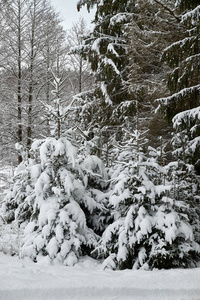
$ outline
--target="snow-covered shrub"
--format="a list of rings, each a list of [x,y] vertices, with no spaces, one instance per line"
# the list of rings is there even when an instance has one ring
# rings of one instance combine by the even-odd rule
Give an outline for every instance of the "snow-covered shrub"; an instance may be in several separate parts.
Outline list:
[[[35,159],[29,159],[23,154],[23,161],[19,164],[14,173],[11,184],[9,189],[4,192],[5,196],[3,200],[2,210],[4,218],[7,223],[10,223],[15,220],[20,224],[24,222],[28,222],[30,218],[32,213],[32,209],[34,198],[34,185],[40,173],[40,166],[36,164]]]
[[[12,224],[5,224],[5,222],[1,216],[0,214],[0,252],[2,252],[6,254],[15,255],[19,255],[20,257],[20,247],[21,245],[22,231],[14,221]]]
[[[189,198],[185,197],[183,193],[177,198],[174,193],[178,193],[178,187],[173,185],[173,181],[170,177],[169,168],[160,167],[153,159],[137,163],[130,160],[129,164],[124,164],[124,168],[120,167],[113,175],[113,191],[108,199],[112,207],[115,221],[105,229],[99,246],[99,250],[105,259],[104,264],[104,268],[120,269],[129,268],[141,268],[146,269],[161,268],[186,267],[194,265],[200,254],[200,247],[197,242],[196,235],[197,229],[193,224],[192,218],[195,216],[196,223],[199,219],[194,206],[194,202],[196,190],[193,188],[193,196]]]
[[[151,268],[164,268],[183,267],[187,267],[194,266],[200,252],[200,246],[195,242],[194,235],[194,229],[189,221],[189,217],[190,213],[184,210],[191,208],[183,202],[185,201],[174,201],[174,199],[166,197],[163,197],[162,202],[158,209],[154,218],[154,234],[150,236],[150,241],[152,245],[151,251],[149,257],[149,264]]]
[[[123,171],[120,169],[113,173],[113,178],[114,182],[113,191],[109,198],[110,204],[113,208],[114,219],[115,219],[114,223],[108,226],[103,235],[100,248],[103,250],[104,255],[114,258],[114,261],[117,268],[122,269],[126,268],[139,267],[138,259],[139,255],[141,259],[141,253],[145,253],[145,242],[147,247],[150,234],[151,234],[153,225],[152,213],[155,209],[155,196],[156,196],[154,183],[151,180],[146,173],[147,166],[132,161],[132,162],[125,166]],[[140,266],[143,266],[143,260],[140,259]]]

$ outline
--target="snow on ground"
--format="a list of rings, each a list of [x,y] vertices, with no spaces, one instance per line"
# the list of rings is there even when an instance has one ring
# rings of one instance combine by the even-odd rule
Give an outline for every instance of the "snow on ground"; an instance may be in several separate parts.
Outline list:
[[[120,271],[102,270],[102,265],[90,258],[84,258],[75,267],[67,267],[57,264],[51,264],[46,258],[42,258],[38,263],[34,263],[28,259],[19,260],[16,256],[14,257],[0,253],[0,300],[97,300],[144,300],[200,300],[200,268],[190,269],[163,270],[147,271],[140,270],[138,271],[128,270]]]

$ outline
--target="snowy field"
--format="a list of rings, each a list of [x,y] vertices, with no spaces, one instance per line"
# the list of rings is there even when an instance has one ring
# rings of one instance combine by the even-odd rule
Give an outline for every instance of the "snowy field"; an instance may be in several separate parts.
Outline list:
[[[200,300],[200,268],[190,269],[163,270],[147,271],[134,271],[130,270],[120,271],[102,270],[102,266],[90,258],[86,258],[81,261],[75,267],[66,267],[57,264],[53,265],[43,258],[36,264],[28,259],[20,260],[16,257],[13,257],[0,253],[0,300],[89,300],[93,300],[97,299],[102,300],[163,300]]]

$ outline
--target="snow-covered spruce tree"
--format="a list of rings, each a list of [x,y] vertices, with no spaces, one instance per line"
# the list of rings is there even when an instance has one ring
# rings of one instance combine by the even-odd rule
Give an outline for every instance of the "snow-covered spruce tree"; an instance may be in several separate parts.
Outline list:
[[[111,194],[109,198],[110,205],[113,209],[114,222],[106,228],[98,248],[99,252],[105,258],[104,267],[113,269],[136,268],[150,269],[157,268],[188,267],[195,264],[195,260],[199,259],[200,247],[195,241],[198,241],[197,235],[198,231],[192,220],[194,216],[198,221],[197,211],[195,210],[194,201],[184,196],[183,188],[174,186],[174,178],[169,176],[170,173],[167,168],[159,166],[155,159],[145,157],[141,150],[142,135],[138,130],[132,136],[132,140],[129,141],[119,155],[118,161],[112,174]],[[194,193],[198,194],[195,184],[189,194]],[[178,189],[182,191],[177,198],[176,194]],[[182,172],[182,180],[184,176]]]
[[[105,259],[104,264],[104,268],[121,269],[134,267],[139,268],[138,258],[141,260],[140,266],[143,266],[144,262],[143,263],[142,253],[145,254],[149,244],[148,242],[150,233],[151,233],[153,224],[152,219],[152,213],[155,209],[155,195],[156,197],[154,181],[156,177],[153,168],[158,165],[156,163],[152,163],[152,169],[149,173],[145,163],[144,156],[140,150],[138,153],[138,142],[141,137],[139,132],[135,132],[132,136],[131,140],[121,149],[115,169],[113,171],[111,178],[112,182],[111,187],[112,192],[109,198],[110,205],[111,205],[114,217],[114,222],[108,226],[103,235],[99,248],[100,252],[102,251]]]
[[[31,147],[32,160],[28,159],[25,171],[30,170],[31,176],[25,178],[23,185],[28,184],[29,178],[31,188],[28,195],[23,193],[23,198],[19,195],[15,197],[16,209],[18,209],[18,199],[23,203],[24,212],[27,204],[31,205],[31,213],[25,219],[25,224],[24,235],[22,242],[21,255],[30,257],[36,262],[41,255],[47,256],[52,260],[56,260],[61,262],[66,265],[73,265],[77,262],[80,255],[89,254],[96,244],[99,237],[94,231],[101,232],[104,228],[102,217],[104,195],[98,189],[100,186],[105,187],[105,183],[107,179],[107,174],[102,163],[99,158],[90,156],[86,158],[82,154],[80,158],[77,154],[77,149],[73,144],[73,139],[69,140],[61,134],[64,129],[63,121],[71,108],[70,104],[65,110],[62,106],[62,100],[59,91],[60,79],[54,76],[55,85],[53,106],[48,105],[47,109],[50,113],[52,119],[51,123],[53,131],[57,136],[34,141]],[[21,211],[15,216],[16,221],[21,224]],[[32,164],[30,169],[30,162],[36,162]],[[31,203],[30,198],[29,194],[31,194]]]
[[[134,1],[121,1],[117,0],[113,1],[98,1],[82,0],[78,2],[78,9],[87,4],[88,9],[94,6],[97,8],[94,22],[95,24],[93,31],[85,41],[83,47],[83,52],[89,61],[97,83],[96,88],[88,93],[83,94],[78,97],[83,109],[79,111],[79,115],[84,117],[81,119],[85,121],[85,126],[90,129],[92,135],[98,136],[98,140],[100,147],[107,142],[109,136],[116,132],[116,125],[123,123],[126,114],[130,112],[132,103],[130,99],[127,87],[127,65],[128,61],[127,52],[127,40],[125,32],[125,24],[130,22],[133,16],[134,8]],[[99,157],[102,154],[100,149],[98,153]]]
[[[176,114],[172,120],[175,131],[172,141],[174,148],[174,153],[177,157],[181,159],[186,163],[192,163],[195,167],[197,173],[200,174],[200,117],[200,105],[198,107],[188,110]]]
[[[179,207],[179,211],[187,215],[188,222],[192,225],[195,238],[200,243],[200,229],[199,225],[200,219],[200,186],[197,178],[195,172],[193,165],[187,164],[183,161],[177,159],[177,161],[169,163],[166,167],[167,175],[168,180],[172,182],[173,187],[170,196],[175,200],[174,204],[178,200],[180,203]],[[185,209],[184,207],[185,204]]]
[[[200,101],[199,67],[200,55],[199,51],[200,47],[199,33],[200,27],[199,23],[200,7],[197,1],[191,1],[181,0],[177,2],[177,14],[179,14],[177,25],[177,29],[179,30],[180,38],[177,42],[177,40],[164,50],[163,59],[168,63],[171,68],[171,71],[169,75],[168,84],[171,91],[172,95],[166,98],[160,99],[161,104],[166,112],[167,117],[171,120],[174,116],[173,123],[175,130],[174,143],[178,149],[177,151],[185,162],[193,163],[198,174],[200,171],[199,159],[200,153],[199,125],[200,121],[199,109]]]
[[[166,268],[177,267],[187,267],[196,266],[196,262],[199,260],[200,254],[200,235],[199,224],[200,220],[199,213],[200,206],[199,185],[194,171],[194,167],[181,161],[175,161],[177,162],[172,162],[165,166],[165,181],[170,183],[171,187],[163,198],[155,216],[155,227],[157,232],[159,229],[159,236],[165,235],[165,239],[157,242],[152,252],[152,256],[150,259],[150,264],[154,267],[162,267]]]
[[[80,255],[88,253],[88,249],[93,249],[97,241],[97,236],[92,229],[88,227],[86,217],[84,211],[85,207],[91,214],[96,209],[101,210],[101,204],[94,201],[87,192],[80,167],[76,160],[76,148],[64,137],[57,138],[46,138],[43,142],[37,141],[33,143],[32,150],[38,150],[40,159],[41,173],[35,184],[34,192],[35,196],[32,215],[28,224],[25,230],[25,235],[22,243],[22,256],[30,256],[33,260],[37,260],[37,257],[41,255],[47,255],[53,260],[55,259],[67,265],[72,265],[76,263]]]
[[[28,158],[29,154],[20,144],[16,144],[16,148],[18,151],[21,158],[22,156],[22,162],[18,166],[15,171],[14,177],[12,179],[12,183],[10,189],[5,192],[6,196],[5,197],[3,206],[4,216],[5,220],[9,223],[13,221],[17,221],[20,225],[25,222],[25,223],[29,222],[33,209],[33,200],[35,196],[34,190],[34,186],[37,180],[40,175],[41,171],[40,161],[38,162],[36,154],[34,150],[33,153],[32,158]],[[51,124],[52,134],[59,136],[64,129],[62,128],[63,124],[63,121],[69,113],[71,108],[70,104],[63,112],[62,106],[62,102],[60,98],[57,97],[61,96],[63,85],[63,81],[55,77],[56,76],[52,73],[54,80],[52,84],[54,88],[53,92],[54,96],[52,105],[44,104],[48,116],[51,120]],[[41,139],[40,143],[44,142]],[[59,130],[55,130],[56,127]]]
[[[134,4],[129,1],[117,1],[119,0],[111,1],[93,1],[82,0],[77,3],[79,8],[87,3],[89,9],[96,3],[97,7],[94,23],[95,21],[95,26],[93,31],[89,37],[85,41],[85,46],[92,69],[95,72],[97,80],[101,85],[99,93],[103,96],[105,103],[110,104],[114,103],[115,104],[122,102],[127,98],[127,92],[124,88],[124,84],[126,79],[126,72],[125,68],[127,63],[125,55],[126,53],[127,42],[124,36],[125,31],[124,28],[124,24],[130,22],[133,14]]]

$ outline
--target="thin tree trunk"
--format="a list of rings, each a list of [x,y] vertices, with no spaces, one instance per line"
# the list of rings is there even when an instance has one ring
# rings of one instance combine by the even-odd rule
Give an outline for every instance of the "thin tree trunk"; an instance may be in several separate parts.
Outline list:
[[[57,135],[58,139],[60,138],[61,134],[61,128],[60,111],[60,83],[61,82],[57,81],[57,99],[58,99],[57,104]],[[59,77],[60,79],[60,55],[59,46],[59,42],[57,39],[57,68],[56,72],[57,74],[57,78],[56,80],[58,80]]]
[[[27,115],[28,113],[27,120],[27,150],[29,151],[31,147],[32,139],[32,128],[33,124],[32,123],[32,118],[33,100],[33,80],[34,62],[34,49],[35,33],[35,29],[36,21],[35,23],[36,13],[36,4],[34,0],[33,14],[32,25],[31,37],[30,44],[31,49],[30,58],[30,77],[28,93],[28,108]]]
[[[50,52],[49,45],[48,43],[47,52],[47,57],[46,74],[47,78],[46,95],[46,102],[49,106],[50,102],[50,79],[51,79],[49,70],[50,68]],[[50,120],[48,116],[46,121],[47,129],[47,136],[50,136]]]
[[[27,123],[28,121],[27,128],[27,150],[29,151],[31,147],[32,139],[32,107],[33,103],[32,105],[33,99],[33,86],[32,77],[31,75],[29,86],[28,103],[28,118]],[[31,67],[31,73],[32,71],[32,65]]]
[[[79,73],[79,93],[83,92],[82,91],[82,66],[83,64],[82,59],[80,56],[80,60]]]
[[[21,144],[22,142],[22,86],[21,88],[22,80],[22,69],[21,62],[22,58],[21,39],[21,3],[19,0],[18,13],[18,73],[17,94],[17,98],[18,104],[17,102],[17,107],[18,117],[17,115],[18,120],[17,139],[18,143]],[[18,155],[18,163],[21,163],[22,161],[22,157],[19,153]]]

